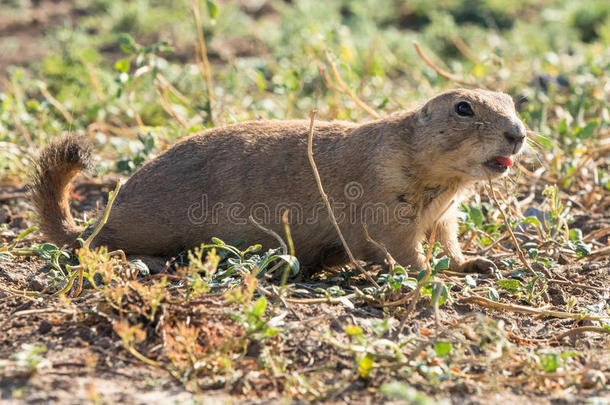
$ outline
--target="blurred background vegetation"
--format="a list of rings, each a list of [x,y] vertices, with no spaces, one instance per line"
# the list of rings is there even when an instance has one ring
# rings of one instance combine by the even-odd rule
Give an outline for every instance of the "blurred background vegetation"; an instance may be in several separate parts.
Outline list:
[[[22,183],[30,154],[62,132],[89,133],[97,142],[103,157],[98,170],[129,173],[177,138],[212,126],[259,118],[306,118],[310,110],[317,107],[321,119],[360,120],[370,118],[351,98],[331,87],[324,76],[335,82],[326,52],[350,90],[382,115],[401,108],[410,108],[443,89],[457,87],[425,64],[412,47],[415,39],[438,67],[477,85],[508,92],[514,97],[528,126],[539,135],[537,141],[547,155],[551,175],[566,187],[583,151],[599,141],[598,131],[607,131],[609,120],[610,2],[603,0],[576,1],[564,0],[410,0],[326,0],[256,0],[234,1],[86,0],[61,1],[0,0],[0,162],[2,182],[7,185]],[[210,66],[210,92],[207,87],[202,65],[196,61],[198,41],[192,5],[197,4]],[[607,173],[599,172],[603,185],[608,183]]]

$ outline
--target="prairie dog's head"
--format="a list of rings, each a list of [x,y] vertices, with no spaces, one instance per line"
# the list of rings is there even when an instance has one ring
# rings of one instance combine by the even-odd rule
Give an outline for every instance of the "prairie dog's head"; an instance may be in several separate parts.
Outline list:
[[[493,178],[506,174],[513,163],[513,158],[522,151],[526,137],[526,128],[518,116],[512,98],[506,94],[484,90],[474,90],[458,89],[442,93],[432,98],[416,112],[415,146],[418,150],[419,164],[429,170],[431,175],[447,178],[458,178],[465,181],[474,181],[488,178],[485,169]]]

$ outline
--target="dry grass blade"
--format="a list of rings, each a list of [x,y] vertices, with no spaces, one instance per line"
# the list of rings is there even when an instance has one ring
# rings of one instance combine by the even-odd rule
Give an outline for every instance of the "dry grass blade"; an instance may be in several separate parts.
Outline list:
[[[341,240],[343,246],[350,260],[366,277],[376,288],[380,288],[378,284],[362,266],[358,262],[353,255],[341,231],[336,219],[327,195],[324,190],[322,185],[320,176],[313,155],[313,141],[314,125],[316,114],[315,110],[310,113],[310,123],[308,139],[308,158],[313,171],[319,192],[324,202],[331,220]]]
[[[487,88],[481,84],[473,83],[469,82],[462,79],[451,73],[445,71],[438,67],[426,56],[417,42],[418,41],[412,41],[416,51],[422,60],[439,75],[451,81],[459,84],[465,86],[475,88]]]
[[[58,110],[59,110],[69,124],[71,124],[74,122],[74,118],[70,112],[55,98],[49,92],[45,83],[40,83],[39,87],[41,92],[46,99]]]
[[[203,29],[201,23],[199,0],[193,0],[192,7],[192,11],[195,25],[197,32],[198,43],[197,44],[195,58],[196,56],[197,65],[206,84],[209,103],[209,107],[210,115],[209,120],[212,125],[214,125],[213,109],[214,101],[214,96],[212,80],[211,69],[207,54],[207,49]]]
[[[343,80],[340,74],[336,65],[328,51],[325,50],[325,55],[334,77],[336,81],[338,86],[333,86],[329,79],[326,77],[327,83],[338,90],[352,100],[353,102],[370,115],[375,118],[381,118],[381,115],[378,113],[371,107],[359,98],[347,85]]]
[[[426,270],[426,275],[418,284],[415,291],[409,295],[413,294],[408,310],[404,315],[394,335],[394,339],[398,339],[403,330],[406,323],[410,315],[414,310],[421,293],[421,288],[428,280],[432,271],[430,264],[430,260],[436,239],[436,235],[438,227],[438,222],[445,214],[454,203],[452,199],[438,216],[435,221],[428,242],[428,250],[425,258]],[[438,310],[438,304],[435,309],[435,312]],[[436,313],[435,314],[437,319],[438,317]]]
[[[594,316],[564,312],[560,311],[552,311],[529,307],[520,305],[500,303],[480,296],[472,296],[468,297],[465,297],[460,300],[461,303],[473,303],[488,308],[523,313],[567,319],[590,320],[597,321],[610,320],[610,316]]]
[[[486,167],[481,166],[483,170],[487,176],[490,190],[489,194],[492,199],[496,205],[502,216],[502,218],[509,233],[512,241],[515,246],[519,258],[527,270],[535,277],[539,276],[538,275],[531,266],[524,255],[508,221],[506,214],[504,210],[500,204],[495,194],[495,191],[491,177],[489,173],[485,168]]]
[[[566,337],[573,336],[575,335],[589,332],[601,334],[610,334],[610,329],[607,327],[585,326],[581,326],[583,327],[578,327],[567,331],[548,339],[547,342],[552,343],[550,342],[555,342],[559,343],[560,340]]]

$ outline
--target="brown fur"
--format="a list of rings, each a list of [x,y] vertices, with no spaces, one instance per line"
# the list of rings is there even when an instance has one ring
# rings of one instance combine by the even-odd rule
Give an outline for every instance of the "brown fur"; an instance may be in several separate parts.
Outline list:
[[[326,191],[332,201],[346,240],[359,259],[378,261],[383,259],[382,253],[365,239],[363,229],[365,222],[372,237],[383,244],[400,263],[419,269],[424,267],[420,244],[437,219],[439,224],[437,237],[454,263],[464,269],[483,269],[493,265],[481,258],[466,263],[457,240],[456,207],[474,181],[487,179],[480,165],[496,156],[508,156],[519,152],[524,142],[510,142],[504,133],[525,134],[525,128],[517,116],[512,100],[504,94],[485,91],[459,89],[440,94],[418,109],[396,113],[386,118],[362,124],[316,121],[314,129],[314,155]],[[137,171],[120,191],[107,223],[94,243],[135,255],[168,256],[218,237],[229,243],[243,242],[243,246],[258,243],[273,247],[278,243],[247,220],[251,213],[267,227],[283,235],[281,220],[282,207],[290,208],[291,229],[297,255],[305,265],[320,261],[320,255],[341,246],[318,191],[307,157],[308,121],[253,121],[214,129],[185,138]],[[42,232],[56,243],[71,243],[77,232],[67,206],[67,185],[81,167],[85,149],[76,147],[73,137],[48,146],[39,159],[33,188],[33,202],[42,221]],[[460,101],[469,101],[475,113],[474,117],[458,117],[454,106]]]
[[[60,245],[74,245],[82,229],[77,226],[70,212],[69,201],[69,192],[72,181],[81,170],[88,169],[91,153],[88,143],[74,136],[66,136],[52,143],[41,153],[34,165],[29,192],[34,208],[40,219],[40,228],[43,234],[50,240]]]

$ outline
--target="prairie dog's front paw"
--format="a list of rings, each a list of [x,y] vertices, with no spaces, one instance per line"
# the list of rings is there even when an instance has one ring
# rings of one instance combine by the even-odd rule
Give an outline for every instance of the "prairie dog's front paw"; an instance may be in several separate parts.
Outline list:
[[[475,273],[490,274],[498,270],[495,264],[491,261],[487,259],[479,257],[466,261],[459,266],[459,271],[466,273]]]

